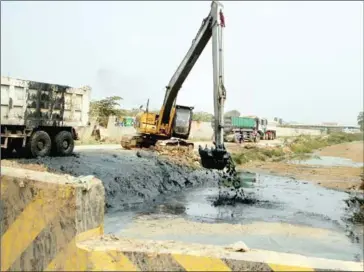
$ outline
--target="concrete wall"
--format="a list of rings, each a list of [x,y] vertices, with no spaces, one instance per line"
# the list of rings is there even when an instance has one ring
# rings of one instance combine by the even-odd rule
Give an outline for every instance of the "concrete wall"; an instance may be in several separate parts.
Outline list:
[[[242,252],[236,247],[230,247],[182,243],[173,241],[156,241],[127,239],[103,234],[104,194],[104,189],[101,181],[90,176],[77,178],[69,176],[14,168],[2,167],[1,172],[1,271],[244,271],[305,271],[324,270],[363,271],[363,264],[359,262],[351,262],[307,257],[299,255],[274,252],[262,250],[250,250]]]
[[[285,137],[294,136],[305,135],[318,136],[323,134],[320,130],[308,129],[299,129],[289,128],[277,127],[273,129],[275,129],[277,134],[277,137],[282,137],[287,136]]]
[[[211,140],[213,136],[213,130],[211,124],[211,122],[199,122],[193,121],[191,127],[190,139],[201,140]]]
[[[192,123],[190,137],[191,140],[204,140],[211,141],[213,134],[213,130],[210,122],[199,122],[193,121]],[[135,129],[132,127],[116,127],[113,122],[109,122],[108,127],[101,129],[101,137],[109,138],[109,140],[119,142],[122,136],[123,135],[129,135],[135,133]],[[275,129],[277,132],[277,137],[290,136],[297,136],[302,134],[307,135],[317,136],[322,134],[320,130],[306,129],[285,128],[281,127],[270,127],[271,129]],[[81,137],[85,139],[86,135],[91,135],[93,126],[92,123],[90,127],[80,127],[78,130]]]
[[[1,271],[39,271],[53,269],[58,269],[69,262],[65,256],[77,251],[76,242],[91,236],[103,234],[104,200],[104,190],[101,181],[92,177],[76,178],[69,176],[62,176],[49,173],[4,167],[1,168]],[[67,268],[72,268],[72,263]],[[77,266],[74,266],[75,271]]]
[[[210,122],[193,122],[192,125],[191,130],[190,139],[207,140],[211,140],[213,134],[213,130]],[[269,128],[277,131],[277,137],[289,136],[308,135],[317,136],[322,134],[320,130],[308,129],[302,129],[286,128],[271,126]]]

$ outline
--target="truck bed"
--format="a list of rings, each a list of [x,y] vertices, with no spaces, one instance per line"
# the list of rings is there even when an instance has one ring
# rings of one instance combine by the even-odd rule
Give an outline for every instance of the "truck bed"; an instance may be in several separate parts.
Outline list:
[[[38,82],[1,76],[1,125],[19,125],[28,127],[47,126],[87,126],[91,89],[87,86],[80,88],[73,88],[68,86],[62,85]]]

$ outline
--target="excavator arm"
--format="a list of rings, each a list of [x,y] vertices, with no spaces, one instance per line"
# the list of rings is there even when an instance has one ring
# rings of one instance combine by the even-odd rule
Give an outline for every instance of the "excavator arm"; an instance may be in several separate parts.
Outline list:
[[[211,5],[212,26],[211,24],[212,41],[213,75],[214,118],[214,143],[215,147],[210,149],[199,146],[199,152],[201,159],[202,166],[206,168],[212,168],[221,170],[227,167],[230,173],[230,168],[235,172],[235,167],[230,155],[226,150],[224,144],[223,130],[224,128],[224,106],[226,98],[226,92],[224,84],[224,55],[223,32],[225,25],[225,19],[222,11],[223,7],[221,3],[213,1]]]
[[[215,124],[214,122],[215,140],[215,148],[210,149],[199,147],[199,152],[201,159],[202,165],[207,168],[224,169],[228,163],[230,156],[226,151],[223,142],[223,123],[224,105],[226,97],[226,93],[224,85],[223,32],[225,25],[225,21],[223,13],[223,5],[217,1],[212,1],[211,5],[211,9],[208,15],[203,21],[201,26],[186,55],[172,77],[167,87],[163,104],[159,116],[158,126],[159,133],[171,133],[173,119],[175,116],[176,100],[178,93],[187,77],[209,41],[212,37],[213,78],[213,93]]]

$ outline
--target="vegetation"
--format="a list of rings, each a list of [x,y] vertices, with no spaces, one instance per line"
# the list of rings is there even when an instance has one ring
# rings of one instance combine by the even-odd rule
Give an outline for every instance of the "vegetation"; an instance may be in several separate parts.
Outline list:
[[[96,118],[96,121],[102,126],[107,126],[108,119],[110,115],[120,116],[121,112],[120,105],[119,101],[123,99],[122,98],[118,96],[111,96],[113,97],[108,97],[104,99],[93,101],[90,104],[90,116]]]
[[[358,115],[357,120],[359,127],[360,125],[360,130],[363,131],[364,129],[364,113],[362,110]]]
[[[359,141],[363,140],[363,133],[351,134],[343,133],[334,133],[324,136],[315,136],[302,135],[298,137],[293,139],[285,138],[283,146],[285,147],[260,148],[256,146],[247,145],[242,152],[239,152],[232,155],[234,161],[238,164],[243,164],[252,161],[280,161],[285,159],[289,159],[296,158],[303,159],[308,157],[307,155],[311,153],[315,150],[328,146],[342,143],[346,142]]]
[[[233,152],[232,157],[236,164],[243,164],[254,161],[280,161],[284,159],[285,157],[285,153],[282,147],[277,147],[269,149],[265,148],[260,148],[256,146],[250,146],[249,148],[245,148],[242,152],[234,153]]]
[[[332,133],[326,136],[322,137],[323,136],[316,137],[304,136],[300,136],[293,140],[293,142],[289,144],[289,146],[292,152],[298,154],[305,154],[310,153],[314,150],[322,148],[328,146],[342,143],[346,142],[359,141],[363,140],[363,133],[351,134],[339,132],[337,133]]]
[[[141,111],[141,108],[134,108],[130,110],[122,109],[119,102],[124,99],[116,95],[115,96],[107,97],[103,99],[91,101],[90,106],[90,116],[96,119],[96,120],[101,126],[106,127],[107,125],[108,119],[110,115],[115,116],[119,118],[130,116],[134,117],[138,113]],[[149,110],[150,113],[157,113],[159,110]]]

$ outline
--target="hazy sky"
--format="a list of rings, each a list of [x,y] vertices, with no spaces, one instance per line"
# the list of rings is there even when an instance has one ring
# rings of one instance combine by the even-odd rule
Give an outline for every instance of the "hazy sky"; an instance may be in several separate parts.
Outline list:
[[[1,75],[74,86],[91,85],[93,98],[118,95],[124,98],[123,105],[128,108],[135,107],[145,103],[149,97],[152,108],[160,107],[164,97],[165,87],[190,46],[204,17],[209,13],[210,1],[164,2],[53,2],[1,2]],[[315,1],[307,2],[230,2],[224,1],[226,22],[225,37],[225,83],[227,91],[226,109],[238,109],[242,114],[251,114],[271,118],[275,117],[302,122],[337,122],[356,125],[356,117],[363,107],[363,1],[319,2]],[[178,104],[194,106],[196,110],[213,111],[211,42],[209,43],[182,88],[178,97]]]

